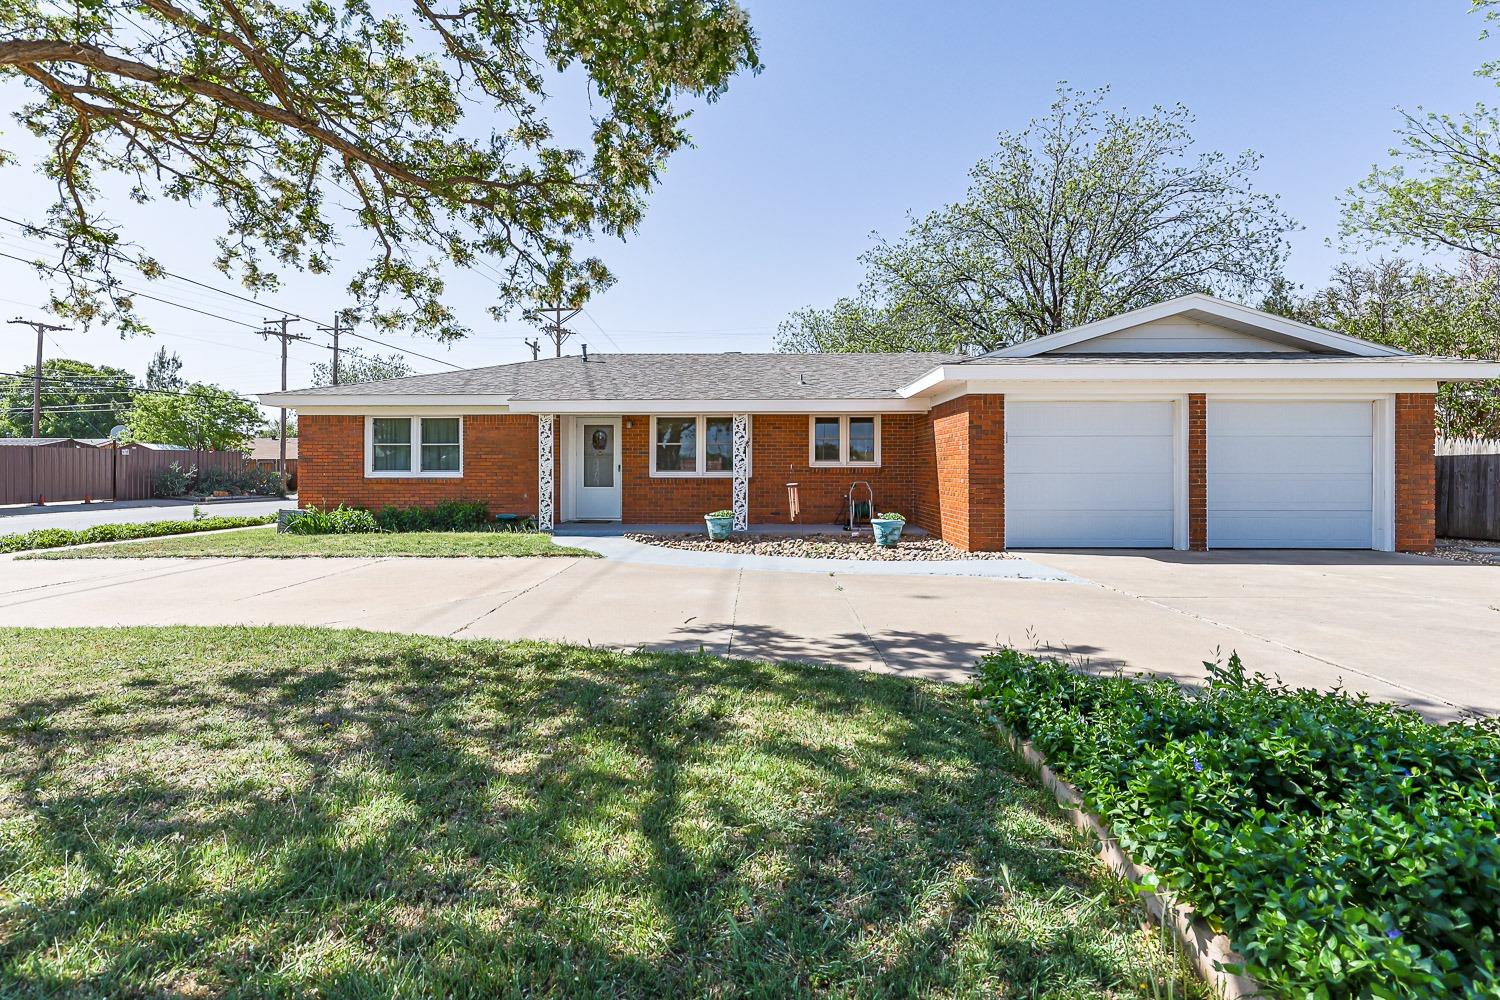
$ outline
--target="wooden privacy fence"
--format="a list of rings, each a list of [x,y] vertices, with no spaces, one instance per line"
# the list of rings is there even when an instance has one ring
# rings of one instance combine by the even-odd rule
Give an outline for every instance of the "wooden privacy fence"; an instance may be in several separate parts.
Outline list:
[[[0,447],[0,504],[34,503],[43,498],[49,501],[80,500],[130,500],[151,498],[156,479],[175,462],[183,469],[239,471],[246,465],[241,453],[199,450],[161,451],[127,445],[119,449],[86,447]]]
[[[1500,440],[1466,439],[1438,439],[1436,446],[1436,526],[1439,537],[1447,537],[1500,540]]]

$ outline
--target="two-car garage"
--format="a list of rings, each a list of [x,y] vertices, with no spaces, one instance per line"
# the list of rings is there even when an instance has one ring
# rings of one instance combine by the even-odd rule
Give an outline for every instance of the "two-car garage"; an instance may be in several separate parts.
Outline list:
[[[1187,399],[1130,401],[1006,401],[1005,518],[1008,547],[1186,547],[1189,461]],[[1206,404],[1207,540],[1209,548],[1369,548],[1375,544],[1376,404],[1370,400],[1213,400]]]

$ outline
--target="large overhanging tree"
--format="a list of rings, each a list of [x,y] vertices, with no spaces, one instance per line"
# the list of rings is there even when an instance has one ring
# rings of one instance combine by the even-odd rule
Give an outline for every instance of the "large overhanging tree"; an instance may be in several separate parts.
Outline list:
[[[443,301],[443,269],[489,261],[499,274],[497,312],[536,301],[574,303],[611,279],[603,261],[573,251],[590,238],[629,234],[666,157],[687,143],[685,102],[718,96],[738,71],[758,68],[753,32],[734,0],[416,0],[378,9],[361,0],[81,0],[62,6],[41,0],[9,0],[0,6],[0,74],[21,78],[36,96],[17,116],[51,150],[41,168],[57,183],[58,201],[32,222],[60,244],[67,289],[53,306],[78,321],[113,320],[129,331],[139,325],[118,270],[127,259],[151,276],[160,266],[111,222],[105,197],[121,180],[137,202],[160,198],[214,207],[225,222],[215,264],[256,291],[275,287],[281,269],[332,270],[343,226],[364,234],[351,286],[357,318],[452,339],[466,331]],[[546,111],[547,89],[588,85],[588,139],[572,145],[560,138]]]
[[[1195,290],[1247,296],[1280,272],[1292,223],[1273,198],[1252,188],[1258,157],[1195,151],[1190,114],[1180,106],[1134,117],[1105,110],[1106,90],[1083,95],[1063,87],[1049,114],[1018,133],[1001,134],[997,152],[974,167],[965,199],[912,221],[902,238],[880,240],[861,257],[868,273],[859,294],[824,310],[802,310],[782,324],[777,342],[783,350],[991,350]]]
[[[1451,114],[1421,111],[1403,111],[1390,166],[1377,167],[1352,191],[1345,203],[1341,234],[1348,249],[1368,249],[1389,242],[1432,250],[1455,250],[1500,260],[1500,109],[1479,102],[1471,111]],[[1500,0],[1473,0],[1472,7],[1482,14],[1487,25],[1500,19]],[[1500,85],[1500,60],[1483,63],[1476,74]]]

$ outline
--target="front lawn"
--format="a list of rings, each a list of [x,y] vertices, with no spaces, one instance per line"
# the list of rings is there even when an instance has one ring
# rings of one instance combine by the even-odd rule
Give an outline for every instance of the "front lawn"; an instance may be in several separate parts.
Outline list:
[[[113,545],[43,552],[24,557],[48,559],[75,558],[200,557],[368,557],[389,556],[448,557],[568,556],[595,557],[591,551],[557,545],[549,534],[496,531],[474,532],[405,532],[316,535],[278,534],[273,526],[259,529],[157,539]]]
[[[515,645],[305,628],[0,629],[0,994],[24,996],[795,996],[1143,997],[1197,995],[1121,883],[1109,878],[1008,753],[984,732],[961,688],[853,672],[536,644]]]

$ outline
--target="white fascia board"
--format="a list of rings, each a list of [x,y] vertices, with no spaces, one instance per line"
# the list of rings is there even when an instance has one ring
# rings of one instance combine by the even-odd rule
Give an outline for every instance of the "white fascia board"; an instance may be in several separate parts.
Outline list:
[[[468,407],[507,408],[509,397],[492,394],[329,394],[290,391],[257,394],[257,399],[266,406],[302,409],[346,409],[370,407]]]
[[[1168,382],[1192,381],[1215,382],[1385,380],[1460,381],[1500,379],[1500,362],[1453,360],[1415,357],[1401,361],[1352,361],[1326,362],[1293,360],[1270,362],[1211,361],[1166,363],[1105,361],[1094,364],[1074,361],[1017,365],[969,363],[959,369],[941,368],[946,376],[955,380],[1013,383],[1110,381],[1115,382],[1149,381]],[[902,395],[930,392],[944,379],[929,380],[925,378],[902,389]]]
[[[1398,349],[1302,323],[1236,303],[1199,293],[1193,293],[991,352],[990,357],[1033,357],[1147,323],[1195,310],[1308,343],[1361,356],[1400,356],[1406,353]]]
[[[927,409],[927,401],[890,397],[839,399],[678,399],[668,400],[656,399],[564,400],[545,401],[525,400],[511,402],[510,413],[596,414],[603,415],[644,414],[658,415],[681,414],[776,414],[922,412]]]

